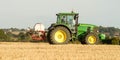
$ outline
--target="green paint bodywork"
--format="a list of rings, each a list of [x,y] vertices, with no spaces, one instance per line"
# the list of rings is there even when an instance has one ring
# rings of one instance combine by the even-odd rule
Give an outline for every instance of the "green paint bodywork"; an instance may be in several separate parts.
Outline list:
[[[78,23],[77,21],[77,33],[78,34],[74,33],[75,29],[75,26],[72,21],[73,21],[75,15],[78,15],[78,13],[77,13],[71,12],[73,13],[59,13],[55,15],[57,15],[57,19],[56,23],[52,24],[52,27],[60,26],[64,26],[65,27],[70,31],[72,35],[72,39],[79,39],[77,38],[82,37],[86,34],[84,33],[87,33],[88,28],[90,28],[90,32],[94,32],[94,29],[99,27],[95,26],[97,25],[88,24]],[[104,40],[105,38],[105,34],[103,34],[99,33],[98,35],[100,38],[100,40]],[[63,16],[67,17],[66,18],[64,22],[62,20]],[[98,28],[97,30],[99,30]]]
[[[90,28],[90,32],[93,32],[93,30],[96,26],[97,28],[97,26],[90,24],[86,24],[80,23],[78,26],[78,35],[80,35],[86,32],[89,26]]]
[[[88,27],[90,27],[90,32],[94,32],[98,34],[100,40],[105,40],[105,36],[106,38],[105,34],[99,33],[99,31],[98,26],[92,24],[88,24],[80,23],[78,26],[78,31],[77,29],[78,33],[77,36],[79,36],[83,37],[84,35],[87,31]],[[94,29],[96,28],[97,28],[95,32]]]

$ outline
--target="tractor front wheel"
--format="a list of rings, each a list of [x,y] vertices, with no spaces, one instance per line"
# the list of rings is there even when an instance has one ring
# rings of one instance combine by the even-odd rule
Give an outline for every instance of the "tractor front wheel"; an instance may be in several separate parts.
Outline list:
[[[68,43],[68,42],[70,39],[70,33],[68,29],[62,26],[57,26],[59,27],[56,27],[52,30],[49,31],[48,36],[48,42],[51,44],[64,44]]]
[[[100,42],[98,35],[94,33],[88,33],[85,37],[85,43],[88,44],[92,45],[95,44],[99,44]]]

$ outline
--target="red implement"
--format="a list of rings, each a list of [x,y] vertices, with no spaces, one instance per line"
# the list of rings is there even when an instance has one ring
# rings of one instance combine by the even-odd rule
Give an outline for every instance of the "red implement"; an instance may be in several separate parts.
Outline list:
[[[44,31],[40,31],[35,34],[32,34],[31,36],[33,40],[45,40],[45,32]]]

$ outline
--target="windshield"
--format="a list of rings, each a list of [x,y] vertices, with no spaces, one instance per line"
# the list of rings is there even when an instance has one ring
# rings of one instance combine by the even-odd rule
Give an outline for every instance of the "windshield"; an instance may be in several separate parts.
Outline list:
[[[68,24],[73,24],[74,16],[70,15],[69,16],[68,14],[67,19]]]

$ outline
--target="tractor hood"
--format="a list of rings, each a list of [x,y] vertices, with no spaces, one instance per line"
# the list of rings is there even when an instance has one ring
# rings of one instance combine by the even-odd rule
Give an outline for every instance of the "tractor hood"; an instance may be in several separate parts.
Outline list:
[[[90,31],[93,32],[94,32],[98,33],[99,31],[99,27],[95,25],[91,24],[87,24],[81,23],[78,25],[78,35],[80,35],[86,32],[88,28],[89,27],[90,27]],[[102,33],[99,34],[100,40],[105,40],[106,36],[105,34],[100,34]]]
[[[98,26],[91,24],[87,24],[81,23],[79,24],[78,25],[78,32],[84,33],[85,32],[89,29],[87,28],[90,28],[90,31],[94,31],[94,30],[98,31]]]
[[[78,25],[82,26],[91,27],[97,27],[97,26],[92,24],[81,23]]]

